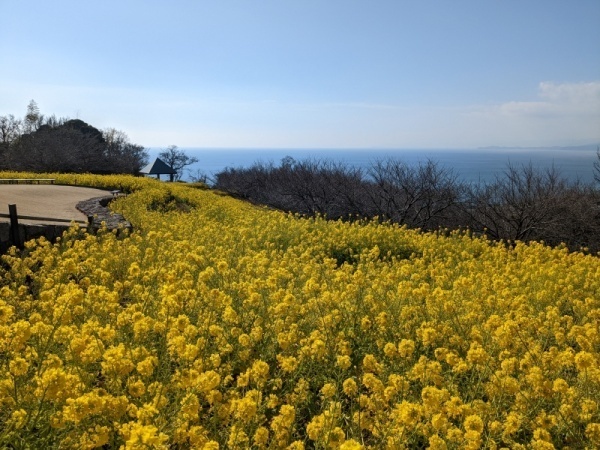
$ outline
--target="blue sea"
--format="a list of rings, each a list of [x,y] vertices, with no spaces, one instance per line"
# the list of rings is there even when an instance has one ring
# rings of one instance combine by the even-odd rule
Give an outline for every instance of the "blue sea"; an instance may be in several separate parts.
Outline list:
[[[562,176],[572,181],[578,180],[585,183],[592,183],[594,179],[593,163],[597,160],[597,145],[579,147],[527,148],[500,148],[496,147],[477,149],[301,149],[262,149],[240,148],[236,149],[198,148],[181,148],[187,155],[198,158],[199,162],[187,168],[183,178],[188,181],[200,174],[211,176],[227,168],[247,168],[256,162],[271,163],[279,165],[282,159],[289,156],[297,160],[312,158],[341,162],[351,166],[367,169],[373,162],[390,158],[398,159],[411,164],[432,160],[444,167],[453,169],[464,182],[493,181],[496,176],[501,176],[509,164],[518,167],[531,164],[540,169],[557,168]],[[151,159],[155,158],[162,149],[158,148],[148,148]]]

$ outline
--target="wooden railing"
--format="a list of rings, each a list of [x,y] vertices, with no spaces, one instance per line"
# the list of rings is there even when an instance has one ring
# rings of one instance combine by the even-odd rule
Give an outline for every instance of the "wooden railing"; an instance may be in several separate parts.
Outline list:
[[[54,184],[55,179],[49,178],[0,178],[0,184]]]
[[[19,248],[23,248],[24,243],[22,241],[19,231],[19,218],[23,220],[28,220],[44,222],[56,222],[69,224],[73,222],[80,224],[85,225],[90,229],[93,222],[93,216],[88,216],[88,220],[87,222],[75,220],[43,217],[23,215],[18,216],[16,204],[9,204],[9,214],[0,213],[0,218],[10,218],[10,239],[13,245],[17,246]]]

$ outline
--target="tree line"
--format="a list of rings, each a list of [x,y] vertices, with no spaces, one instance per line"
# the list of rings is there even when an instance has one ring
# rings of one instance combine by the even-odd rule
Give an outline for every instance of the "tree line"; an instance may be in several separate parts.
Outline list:
[[[286,156],[278,166],[271,163],[256,163],[248,168],[227,168],[214,176],[214,187],[253,202],[305,215],[323,215],[331,219],[375,218],[429,231],[443,229],[468,229],[496,240],[513,241],[543,241],[551,245],[565,244],[574,251],[585,248],[594,253],[600,251],[600,192],[592,185],[566,179],[557,169],[539,170],[530,165],[518,167],[510,165],[491,182],[463,183],[454,171],[430,160],[412,166],[398,159],[380,160],[363,169],[328,160],[312,159],[298,161]],[[600,183],[600,164],[596,164],[596,179]]]
[[[23,120],[12,115],[0,116],[0,170],[10,170],[40,172],[70,172],[81,173],[85,172],[103,174],[115,173],[136,174],[148,163],[148,153],[143,146],[132,143],[125,132],[111,128],[100,130],[79,119],[60,118],[42,115],[35,101],[31,100]]]

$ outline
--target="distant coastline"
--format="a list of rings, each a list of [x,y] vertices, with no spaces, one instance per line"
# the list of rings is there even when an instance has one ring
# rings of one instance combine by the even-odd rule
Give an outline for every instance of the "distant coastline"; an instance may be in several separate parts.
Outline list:
[[[539,146],[531,147],[509,146],[493,146],[477,147],[476,150],[491,150],[495,151],[514,150],[533,151],[546,150],[553,150],[568,151],[572,150],[577,151],[584,151],[591,150],[596,151],[600,146],[600,144],[584,144],[586,145],[570,146]]]

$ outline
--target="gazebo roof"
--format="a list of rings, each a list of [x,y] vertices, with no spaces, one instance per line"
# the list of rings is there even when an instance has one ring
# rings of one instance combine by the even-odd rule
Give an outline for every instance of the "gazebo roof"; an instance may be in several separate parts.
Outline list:
[[[140,170],[140,173],[145,174],[151,175],[170,174],[175,174],[177,173],[174,169],[159,158],[156,158],[155,160]]]

